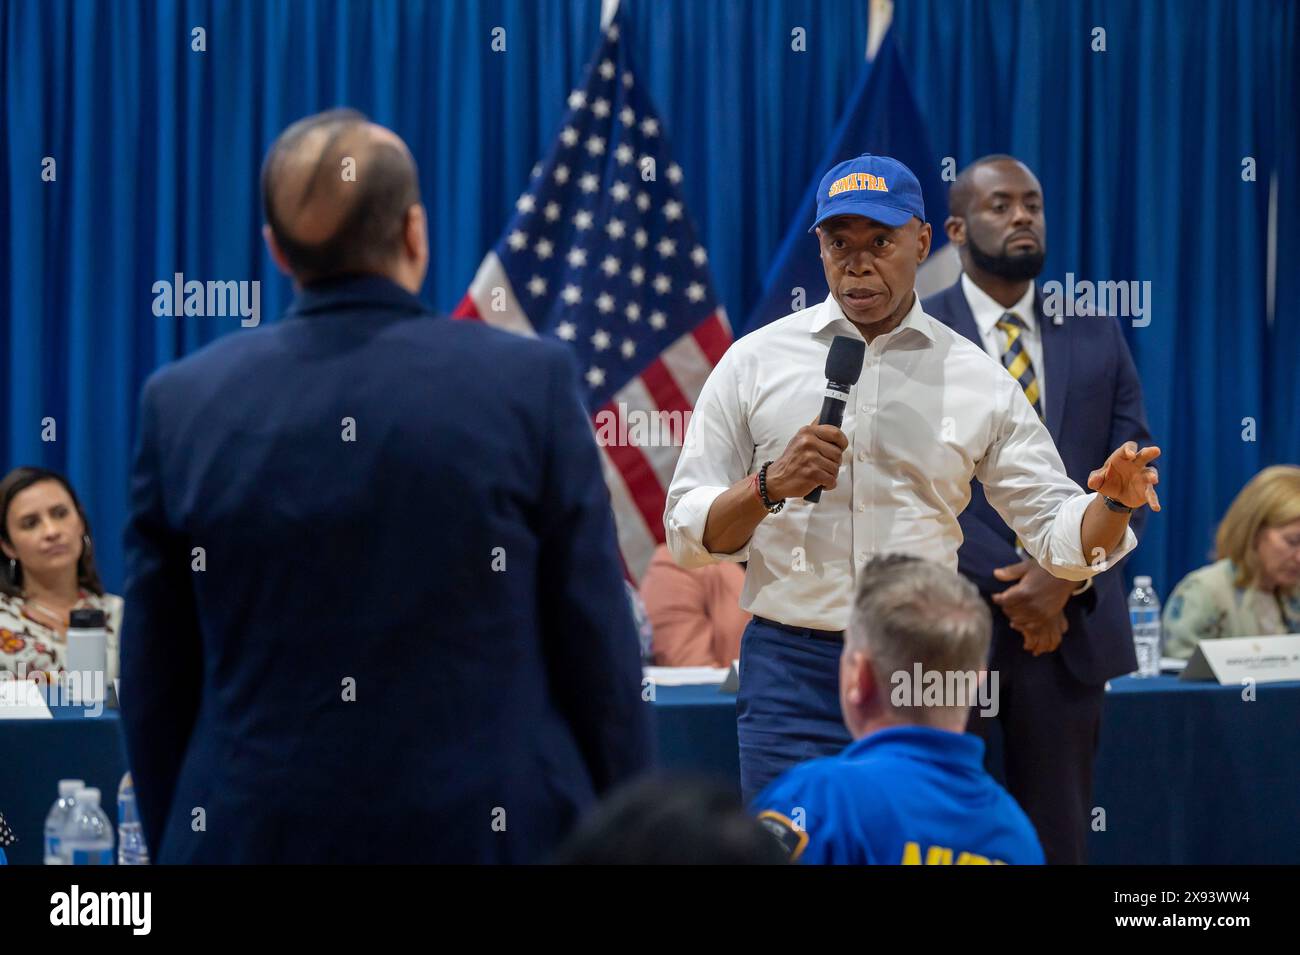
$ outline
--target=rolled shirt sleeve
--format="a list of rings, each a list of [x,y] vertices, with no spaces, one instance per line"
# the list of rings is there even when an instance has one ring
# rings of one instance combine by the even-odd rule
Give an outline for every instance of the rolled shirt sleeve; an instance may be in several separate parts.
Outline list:
[[[707,518],[714,501],[734,484],[753,471],[754,446],[740,396],[741,386],[734,350],[729,350],[710,374],[697,400],[667,496],[664,517],[667,544],[674,561],[682,567],[693,568],[720,561],[742,562],[749,558],[749,541],[734,553],[713,553],[704,548],[703,539]]]
[[[1107,555],[1084,555],[1081,537],[1083,515],[1096,494],[1085,491],[1069,478],[1047,428],[1037,416],[1018,384],[1008,377],[1003,408],[989,451],[975,469],[991,505],[1016,533],[1027,551],[1052,575],[1067,580],[1084,581],[1114,566],[1136,546],[1137,539],[1132,529],[1127,527],[1121,544]]]

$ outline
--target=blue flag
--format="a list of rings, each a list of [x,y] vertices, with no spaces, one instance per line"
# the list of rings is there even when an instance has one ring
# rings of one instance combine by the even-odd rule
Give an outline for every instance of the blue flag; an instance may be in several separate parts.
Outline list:
[[[909,167],[920,182],[928,219],[933,229],[931,255],[918,277],[918,294],[925,295],[954,281],[960,268],[950,254],[939,254],[948,245],[943,226],[947,213],[947,192],[936,157],[932,154],[925,125],[891,34],[887,32],[875,60],[866,66],[820,164],[768,272],[760,302],[750,315],[742,331],[749,332],[797,309],[819,304],[828,294],[816,237],[806,232],[815,219],[817,185],[824,173],[836,164],[864,153],[891,156]],[[803,289],[802,307],[795,290]]]

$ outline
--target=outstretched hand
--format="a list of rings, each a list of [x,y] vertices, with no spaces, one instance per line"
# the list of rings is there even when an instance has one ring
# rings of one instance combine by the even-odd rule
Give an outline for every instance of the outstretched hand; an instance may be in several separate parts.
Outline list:
[[[1161,509],[1155,486],[1158,482],[1158,472],[1148,464],[1160,455],[1160,448],[1153,446],[1140,449],[1135,441],[1128,441],[1112,453],[1103,466],[1090,474],[1087,483],[1089,489],[1134,509],[1147,505],[1157,512]]]

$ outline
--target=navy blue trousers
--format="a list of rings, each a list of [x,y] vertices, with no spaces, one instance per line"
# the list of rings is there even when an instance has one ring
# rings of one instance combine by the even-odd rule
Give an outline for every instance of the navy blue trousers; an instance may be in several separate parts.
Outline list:
[[[737,702],[739,755],[742,796],[747,804],[781,773],[798,763],[839,752],[852,741],[843,721],[839,701],[839,662],[843,644],[778,629],[756,618],[750,621],[742,638],[740,661],[740,684]]]

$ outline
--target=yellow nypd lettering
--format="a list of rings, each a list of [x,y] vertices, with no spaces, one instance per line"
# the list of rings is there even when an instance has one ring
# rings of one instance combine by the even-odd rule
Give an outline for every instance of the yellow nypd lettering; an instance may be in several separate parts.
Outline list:
[[[926,848],[924,865],[953,865],[954,849],[933,845]],[[955,865],[1003,865],[1002,860],[992,860],[979,854],[963,851],[957,855]],[[904,846],[901,865],[922,865],[921,847],[917,842],[909,841]]]

